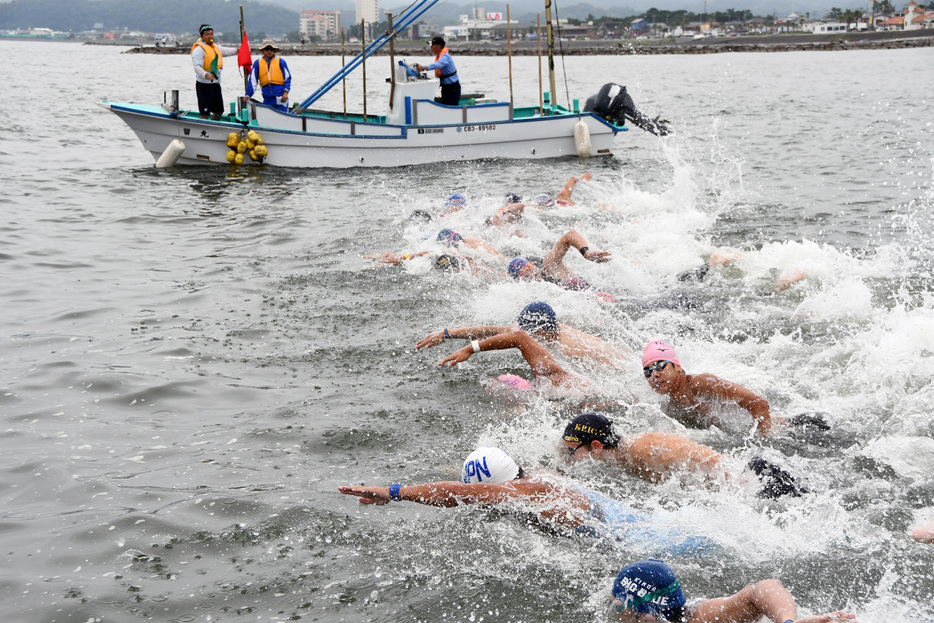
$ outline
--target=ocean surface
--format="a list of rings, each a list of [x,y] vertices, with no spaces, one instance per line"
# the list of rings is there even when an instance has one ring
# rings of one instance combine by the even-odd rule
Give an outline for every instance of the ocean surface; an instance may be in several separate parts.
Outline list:
[[[608,159],[457,163],[372,170],[158,169],[129,128],[97,101],[161,102],[165,90],[180,89],[183,108],[195,106],[193,73],[187,56],[126,55],[120,48],[0,41],[10,88],[2,106],[0,254],[0,552],[0,619],[7,623],[118,621],[606,621],[611,581],[621,567],[654,552],[551,534],[512,514],[467,507],[444,510],[408,503],[364,507],[337,486],[457,480],[463,458],[478,445],[500,445],[527,468],[553,469],[679,528],[710,536],[726,547],[712,559],[671,559],[689,598],[722,596],[763,578],[778,577],[797,598],[800,614],[850,608],[863,623],[934,620],[934,548],[908,539],[910,525],[934,522],[934,217],[933,49],[692,56],[571,57],[557,61],[560,100],[588,97],[606,82],[624,83],[642,111],[669,119],[676,133],[662,140],[637,129],[619,135]],[[414,343],[432,331],[472,324],[508,324],[530,300],[548,300],[562,321],[635,351],[616,371],[560,360],[571,370],[589,376],[613,403],[609,413],[624,433],[658,430],[680,434],[722,451],[738,473],[750,456],[769,456],[807,485],[802,498],[762,500],[753,486],[642,482],[604,464],[562,464],[554,447],[576,406],[540,395],[513,402],[485,394],[481,381],[506,371],[532,377],[517,352],[485,353],[454,369],[439,369],[440,359],[465,344],[449,342],[416,353]],[[666,417],[639,370],[642,345],[656,337],[672,341],[687,372],[711,372],[767,397],[776,416],[822,411],[833,428],[825,433],[781,432],[764,442],[745,426],[692,430]],[[571,228],[614,259],[601,265],[568,256],[568,265],[618,303],[551,286],[437,273],[425,257],[391,268],[363,258],[364,253],[433,249],[430,237],[443,226],[481,238],[505,252],[540,255]],[[507,194],[556,193],[570,175],[594,174],[574,189],[575,206],[525,213],[522,239],[483,227]],[[456,57],[464,89],[508,100],[507,59]],[[290,57],[294,98],[301,100],[340,67],[340,58]],[[538,60],[526,57],[512,60],[516,105],[537,102]],[[368,110],[382,113],[389,60],[367,63]],[[714,252],[736,253],[740,259],[697,284],[677,280]],[[441,218],[445,198],[457,191],[468,196],[470,209]],[[239,92],[240,77],[229,67],[222,80],[228,101]],[[362,108],[359,76],[346,86],[350,110]],[[775,282],[800,271],[807,276],[784,292],[772,293]],[[407,219],[416,208],[435,215],[428,225]],[[320,104],[341,109],[339,88]]]

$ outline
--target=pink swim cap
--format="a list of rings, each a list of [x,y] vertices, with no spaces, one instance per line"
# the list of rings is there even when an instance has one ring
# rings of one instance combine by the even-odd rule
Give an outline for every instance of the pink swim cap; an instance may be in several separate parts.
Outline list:
[[[531,383],[527,380],[517,375],[509,374],[498,375],[497,380],[516,389],[523,390],[531,388]]]
[[[672,346],[667,342],[663,340],[655,340],[646,345],[643,352],[642,361],[643,368],[657,361],[669,361],[676,365],[681,366],[680,362]]]

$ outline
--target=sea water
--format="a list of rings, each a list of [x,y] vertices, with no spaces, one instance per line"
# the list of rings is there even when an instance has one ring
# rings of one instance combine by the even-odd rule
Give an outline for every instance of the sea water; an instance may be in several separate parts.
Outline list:
[[[934,620],[934,549],[906,538],[910,525],[934,521],[934,308],[931,241],[934,128],[930,116],[933,49],[765,54],[571,57],[558,62],[558,101],[591,96],[607,81],[626,85],[640,110],[669,119],[676,133],[662,140],[635,128],[616,137],[612,159],[458,163],[352,171],[216,167],[158,170],[131,131],[96,101],[162,102],[164,90],[180,89],[183,109],[196,105],[189,57],[125,55],[120,48],[1,42],[10,83],[0,134],[3,192],[0,393],[0,546],[7,562],[0,573],[0,614],[4,621],[360,621],[604,621],[611,579],[622,566],[648,553],[551,535],[517,517],[472,508],[442,509],[399,503],[373,508],[337,492],[338,485],[457,480],[463,457],[479,444],[501,445],[525,467],[556,469],[673,527],[711,537],[725,547],[722,557],[672,560],[689,597],[718,597],[770,576],[789,587],[804,614],[849,608],[864,622]],[[807,485],[803,498],[763,501],[752,487],[644,483],[602,464],[563,466],[554,448],[574,406],[562,400],[501,401],[484,395],[482,379],[506,372],[532,376],[516,351],[479,355],[451,370],[436,365],[462,342],[414,352],[414,344],[431,331],[472,324],[509,324],[530,300],[548,300],[562,321],[633,350],[616,372],[562,360],[572,371],[589,376],[611,400],[610,414],[624,433],[658,430],[680,434],[721,450],[735,472],[753,455],[775,459]],[[769,398],[774,415],[824,412],[834,430],[812,435],[782,433],[763,443],[746,426],[693,430],[665,417],[639,370],[641,347],[655,337],[672,340],[687,371],[715,373]],[[423,257],[395,269],[361,257],[366,253],[431,249],[426,238],[445,225],[510,252],[541,255],[563,232],[575,228],[593,248],[612,251],[611,263],[591,264],[571,253],[567,264],[596,287],[619,297],[616,305],[551,286],[438,274]],[[575,206],[525,214],[521,239],[482,226],[507,193],[555,193],[569,177],[590,170],[595,177],[574,189]],[[510,86],[506,59],[456,57],[464,90],[506,101]],[[287,58],[294,76],[292,95],[298,101],[338,69],[339,57]],[[537,104],[538,60],[513,58],[515,105]],[[389,60],[367,62],[367,112],[383,114]],[[713,252],[735,253],[740,259],[697,284],[676,279]],[[416,208],[438,215],[452,192],[465,193],[470,209],[423,226],[407,219]],[[361,110],[363,87],[356,75],[347,82],[349,110]],[[231,65],[222,80],[229,101],[242,80]],[[344,98],[340,86],[318,104],[340,111]],[[776,281],[803,272],[806,278],[775,294]]]

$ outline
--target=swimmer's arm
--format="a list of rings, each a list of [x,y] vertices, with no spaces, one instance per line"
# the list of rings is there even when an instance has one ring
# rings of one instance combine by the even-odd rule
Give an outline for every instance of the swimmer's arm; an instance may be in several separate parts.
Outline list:
[[[469,326],[471,327],[453,328],[432,332],[427,336],[416,344],[416,350],[427,348],[441,344],[446,339],[481,339],[509,331],[516,330],[518,326]]]
[[[693,376],[692,382],[695,392],[715,397],[723,401],[734,402],[749,412],[756,422],[758,431],[763,437],[768,435],[772,425],[768,401],[742,386],[716,377],[708,374],[702,374]]]
[[[586,239],[575,230],[571,230],[562,236],[545,257],[543,261],[543,271],[553,276],[564,277],[568,274],[558,274],[562,269],[568,273],[562,262],[571,246],[579,250],[588,246]],[[610,252],[588,249],[584,255],[584,258],[594,262],[601,263],[612,259]]]
[[[603,365],[618,366],[623,366],[627,360],[633,356],[632,351],[618,347],[597,337],[566,325],[562,324],[559,336],[559,342],[565,355],[575,357],[579,359],[594,361]]]
[[[426,255],[430,251],[420,251],[420,252],[400,254],[392,253],[365,254],[363,257],[367,259],[379,259],[383,264],[398,265],[405,261]]]
[[[626,452],[617,452],[618,461],[638,475],[651,480],[661,480],[669,477],[677,472],[685,471],[709,477],[725,475],[721,467],[721,455],[713,449],[680,436],[657,432],[649,432],[636,435],[628,440],[625,446]]]
[[[727,621],[738,623],[751,623],[765,617],[776,623],[781,623],[790,620],[799,623],[820,623],[843,622],[856,623],[854,614],[841,611],[820,615],[805,617],[798,619],[795,601],[779,580],[769,579],[745,587],[734,595],[727,597],[707,600],[699,604],[689,623],[720,623]]]
[[[503,258],[507,257],[481,239],[479,238],[462,238],[465,245],[475,250],[481,250],[493,255]]]
[[[465,483],[453,481],[442,481],[401,487],[398,495],[399,499],[431,506],[444,507],[452,507],[464,504],[496,505],[518,496],[518,492],[509,484],[504,485],[481,483]],[[342,486],[337,489],[343,494],[358,496],[361,504],[387,504],[390,500],[389,487],[364,487]]]
[[[571,196],[574,188],[578,181],[589,181],[592,177],[592,173],[586,172],[579,177],[571,176],[565,185],[556,197],[556,201],[562,201],[569,205],[575,205],[571,200]]]
[[[556,363],[547,350],[533,338],[523,331],[511,331],[481,340],[478,344],[481,351],[502,350],[513,348],[518,348],[536,376],[568,375],[568,373]],[[451,367],[468,360],[473,353],[473,345],[469,345],[449,355],[441,361],[438,365]]]

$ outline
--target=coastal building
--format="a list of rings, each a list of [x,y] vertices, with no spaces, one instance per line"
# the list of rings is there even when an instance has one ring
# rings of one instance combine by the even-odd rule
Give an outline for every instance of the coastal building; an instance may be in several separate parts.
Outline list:
[[[380,21],[380,17],[378,4],[378,0],[356,0],[356,23],[359,24],[363,20],[368,24]]]
[[[484,7],[474,7],[470,15],[460,15],[458,24],[444,27],[444,38],[448,41],[471,41],[491,40],[505,36],[506,19],[504,13],[486,13]],[[516,22],[512,21],[510,25],[514,30]]]
[[[303,10],[301,14],[299,31],[302,36],[310,38],[315,37],[325,43],[336,41],[340,39],[341,23],[341,10],[330,11],[318,10]]]

